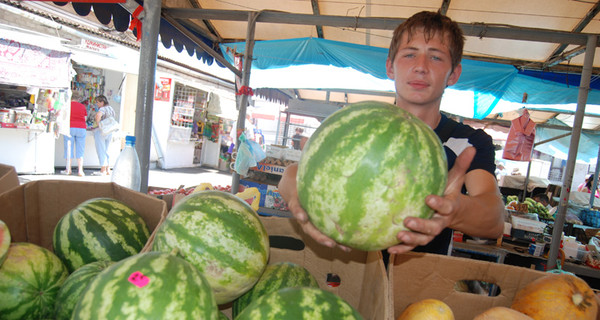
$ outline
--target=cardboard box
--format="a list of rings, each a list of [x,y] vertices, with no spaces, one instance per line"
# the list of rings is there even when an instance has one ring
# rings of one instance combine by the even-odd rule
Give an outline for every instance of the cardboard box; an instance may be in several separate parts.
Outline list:
[[[390,293],[391,319],[396,319],[409,304],[418,301],[429,298],[439,299],[449,305],[457,319],[472,319],[477,315],[494,306],[504,306],[509,307],[517,291],[532,281],[547,274],[543,272],[525,268],[477,260],[440,255],[410,252],[402,255],[391,256],[388,277]],[[455,284],[461,280],[476,280],[496,284],[499,288],[499,294],[495,296],[483,295],[456,291]]]
[[[13,166],[5,165],[0,163],[0,194],[1,194],[11,189],[20,185],[20,184],[16,170]]]
[[[166,203],[167,209],[169,212],[173,205],[174,198],[175,192],[177,190],[170,188],[165,188],[159,187],[152,186],[148,187],[148,195],[155,198],[162,200]],[[152,194],[152,192],[155,192],[160,190],[172,190],[174,191],[170,193],[160,194]]]
[[[29,182],[0,195],[0,219],[6,223],[10,231],[13,242],[30,242],[52,250],[52,238],[55,226],[62,216],[81,203],[87,200],[98,197],[109,197],[122,201],[134,209],[145,221],[152,233],[166,215],[167,211],[165,202],[142,193],[125,188],[113,183],[102,183],[56,180],[41,180]],[[153,234],[148,242],[152,240]]]
[[[347,253],[339,249],[328,248],[319,244],[313,239],[302,231],[300,227],[293,219],[280,217],[267,217],[261,216],[260,218],[270,237],[270,256],[269,263],[284,262],[291,262],[305,267],[318,281],[320,288],[334,293],[342,298],[356,309],[365,319],[378,320],[385,320],[390,319],[387,281],[386,272],[380,252],[368,252],[353,250]],[[226,315],[231,316],[231,308],[223,310]],[[339,277],[339,285],[335,286],[336,281]]]

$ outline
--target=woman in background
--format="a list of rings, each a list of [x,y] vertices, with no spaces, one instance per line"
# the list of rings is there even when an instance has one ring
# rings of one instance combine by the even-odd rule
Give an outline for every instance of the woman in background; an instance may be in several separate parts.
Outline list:
[[[112,133],[104,136],[98,126],[101,121],[109,117],[115,117],[115,111],[109,104],[107,99],[104,95],[100,95],[95,98],[95,102],[98,107],[98,111],[95,115],[95,123],[93,131],[94,132],[95,144],[101,168],[100,172],[94,172],[93,175],[110,175],[109,168],[109,158],[108,151],[110,143],[112,139]]]
[[[64,140],[64,156],[66,160],[66,169],[60,173],[68,175],[72,174],[71,163],[71,159],[77,159],[78,171],[78,176],[84,176],[83,165],[83,158],[85,149],[86,131],[86,121],[87,113],[86,106],[80,103],[81,97],[78,92],[73,92],[71,98],[70,121],[70,136],[63,136]]]

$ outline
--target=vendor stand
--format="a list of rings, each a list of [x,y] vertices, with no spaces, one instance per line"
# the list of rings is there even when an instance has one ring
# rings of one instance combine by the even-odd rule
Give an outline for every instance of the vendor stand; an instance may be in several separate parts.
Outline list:
[[[50,174],[54,172],[54,141],[65,129],[68,134],[70,109],[69,98],[69,77],[70,53],[63,51],[62,47],[40,37],[4,30],[0,42],[9,54],[0,55],[0,111],[3,115],[0,119],[0,150],[0,162],[14,167],[18,173]]]

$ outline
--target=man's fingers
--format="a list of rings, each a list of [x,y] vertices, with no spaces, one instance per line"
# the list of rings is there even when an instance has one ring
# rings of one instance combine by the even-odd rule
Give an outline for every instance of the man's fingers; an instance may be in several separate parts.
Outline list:
[[[445,190],[445,194],[456,192],[460,192],[461,188],[464,183],[464,177],[475,155],[476,151],[475,147],[468,147],[458,156],[452,168],[448,174],[448,182],[447,186]]]
[[[329,247],[333,247],[336,245],[335,241],[334,241],[319,231],[313,224],[309,222],[304,222],[306,223],[301,223],[302,229],[303,227],[304,232],[321,244],[326,246]]]

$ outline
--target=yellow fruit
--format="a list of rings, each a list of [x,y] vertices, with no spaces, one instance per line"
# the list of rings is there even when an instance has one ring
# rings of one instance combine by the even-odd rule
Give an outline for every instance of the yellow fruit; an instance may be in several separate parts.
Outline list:
[[[448,305],[441,301],[436,299],[426,299],[410,304],[400,315],[396,320],[454,320],[454,315],[452,311]]]
[[[598,304],[593,291],[585,281],[578,277],[568,274],[549,274],[530,283],[517,292],[513,300],[511,308],[526,314],[534,319],[559,319],[564,320],[575,319],[588,320],[596,319],[598,308]]]
[[[499,306],[495,307],[489,309],[482,313],[476,316],[473,320],[532,320],[534,319],[520,312],[510,308],[506,307]]]

